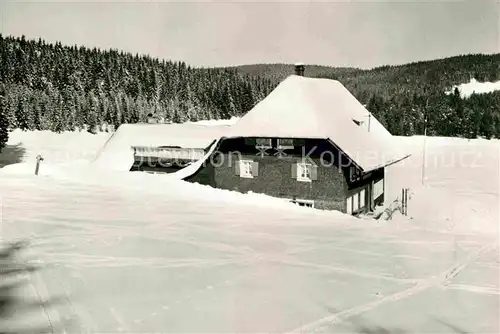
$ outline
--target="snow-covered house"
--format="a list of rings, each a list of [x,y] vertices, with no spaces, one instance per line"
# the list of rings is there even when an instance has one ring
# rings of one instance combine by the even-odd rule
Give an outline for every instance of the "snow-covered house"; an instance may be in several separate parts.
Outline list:
[[[288,199],[301,205],[352,213],[370,210],[384,199],[384,170],[386,166],[400,161],[408,156],[397,149],[397,143],[379,121],[339,82],[334,80],[309,78],[295,74],[285,79],[272,92],[225,132],[224,137],[217,141],[215,151],[198,171],[185,179],[219,188],[246,192],[251,191]]]
[[[143,123],[139,124],[122,124],[110,138],[99,153],[95,163],[109,169],[125,171],[142,171],[156,173],[170,173],[175,172],[205,157],[210,147],[221,137],[228,126],[224,125],[176,124],[164,124]]]

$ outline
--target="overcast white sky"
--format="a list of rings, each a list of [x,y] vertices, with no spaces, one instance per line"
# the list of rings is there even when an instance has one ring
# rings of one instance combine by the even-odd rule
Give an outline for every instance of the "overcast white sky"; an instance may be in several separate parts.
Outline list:
[[[165,1],[161,2],[117,1],[98,2],[66,1],[44,2],[40,1],[20,2],[0,0],[0,32],[4,35],[25,36],[29,38],[42,38],[51,41],[105,48],[116,48],[173,60],[183,60],[192,65],[199,66],[233,65],[255,63],[300,62],[338,66],[371,67],[386,64],[396,64],[470,53],[500,53],[500,6],[496,1],[484,0],[456,1],[323,1],[319,2],[289,1],[258,2],[254,1]]]

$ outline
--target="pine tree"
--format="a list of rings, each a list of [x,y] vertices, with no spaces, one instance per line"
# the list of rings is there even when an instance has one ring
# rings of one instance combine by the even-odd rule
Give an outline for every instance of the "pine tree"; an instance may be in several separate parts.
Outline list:
[[[8,128],[9,126],[5,111],[5,93],[3,87],[0,87],[0,153],[4,147],[6,147],[9,137],[8,132]]]
[[[86,119],[87,131],[93,134],[95,134],[97,130],[98,125],[98,118],[97,114],[98,110],[98,103],[97,99],[92,91],[88,93],[87,110],[87,115]]]
[[[63,112],[64,104],[62,96],[58,93],[56,95],[52,97],[53,99],[51,107],[50,119],[50,123],[51,129],[53,132],[60,133],[64,131],[65,131],[64,117]]]
[[[146,114],[152,112],[164,118],[180,121],[204,118],[226,118],[247,112],[259,101],[267,96],[270,92],[292,70],[287,66],[269,66],[264,72],[257,68],[255,72],[261,74],[241,75],[238,69],[219,68],[205,69],[192,68],[183,62],[162,61],[146,56],[133,55],[113,50],[103,50],[74,46],[63,46],[60,42],[53,44],[21,38],[0,36],[0,81],[5,87],[4,113],[10,128],[19,126],[26,129],[72,130],[74,126],[82,129],[88,120],[88,93],[93,91],[98,108],[95,121],[97,126],[103,123],[119,125],[124,122],[143,121]],[[485,123],[490,116],[482,114],[488,107],[500,105],[497,97],[479,96],[475,102],[466,102],[444,94],[451,86],[468,81],[474,75],[479,80],[497,81],[500,76],[500,54],[459,56],[432,62],[420,62],[399,66],[387,66],[368,70],[346,69],[327,69],[321,76],[337,79],[362,103],[370,105],[368,109],[395,134],[408,134],[423,133],[423,101],[432,96],[428,109],[432,111],[427,129],[429,134],[452,136],[460,135],[474,137],[480,130],[500,137],[500,127],[497,120],[498,110],[491,112],[494,125],[487,130]],[[307,76],[316,76],[311,69]],[[476,106],[479,101],[485,104],[481,107]],[[61,105],[59,96],[63,96]]]
[[[222,115],[221,115],[223,119],[230,119],[231,117],[236,115],[236,105],[230,88],[229,83],[226,83],[224,93],[224,102],[223,106]]]
[[[41,112],[40,101],[39,103],[40,95],[36,94],[38,95],[32,97],[33,111],[34,115],[33,116],[33,126],[35,130],[42,130]]]
[[[113,110],[112,111],[113,126],[115,131],[118,129],[121,124],[123,124],[122,119],[123,119],[121,109],[121,102],[119,97],[119,93],[117,93],[114,97],[114,102],[112,105]]]
[[[25,101],[26,98],[23,92],[18,92],[18,100],[16,109],[15,113],[16,119],[16,124],[18,128],[24,131],[25,130],[29,130],[29,115],[27,109],[27,104]]]
[[[451,105],[453,109],[453,114],[452,121],[454,124],[452,136],[463,136],[465,131],[465,120],[464,118],[465,114],[464,105],[458,88],[455,88],[452,96],[451,97]]]
[[[495,120],[493,116],[492,110],[488,107],[483,113],[480,121],[479,130],[480,135],[484,136],[485,138],[490,139],[494,136],[496,131],[495,126]]]

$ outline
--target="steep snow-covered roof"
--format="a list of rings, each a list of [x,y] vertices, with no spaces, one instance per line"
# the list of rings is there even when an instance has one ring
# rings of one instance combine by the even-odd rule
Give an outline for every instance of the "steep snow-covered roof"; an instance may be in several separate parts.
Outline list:
[[[99,153],[94,163],[98,166],[104,167],[108,169],[129,170],[133,163],[133,156],[131,146],[151,147],[170,146],[191,149],[205,149],[217,139],[221,137],[228,126],[224,125],[179,124],[122,124],[110,138]]]
[[[295,75],[291,75],[282,82],[263,100],[254,107],[227,131],[226,137],[267,137],[328,139],[336,145],[360,167],[365,171],[369,171],[384,166],[408,156],[402,153],[398,147],[398,143],[379,121],[337,80],[310,78]]]

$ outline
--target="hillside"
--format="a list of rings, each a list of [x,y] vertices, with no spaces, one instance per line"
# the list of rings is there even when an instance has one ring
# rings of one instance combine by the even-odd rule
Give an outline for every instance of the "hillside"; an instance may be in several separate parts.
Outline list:
[[[395,135],[410,135],[426,133],[432,135],[455,136],[471,138],[482,136],[488,138],[500,136],[500,91],[484,94],[473,94],[467,99],[462,99],[458,91],[447,96],[446,91],[452,90],[454,86],[469,82],[472,77],[480,82],[489,81],[494,82],[500,80],[500,54],[488,55],[476,54],[478,55],[465,55],[430,61],[424,61],[395,66],[384,66],[366,70],[349,68],[338,68],[322,66],[306,66],[305,75],[309,77],[327,78],[339,80],[359,100]],[[293,71],[293,64],[258,64],[235,67],[242,74],[268,79],[277,83]]]
[[[355,88],[359,85],[376,89],[385,85],[409,86],[407,88],[420,89],[431,86],[436,89],[443,90],[470,80],[470,78],[474,78],[481,82],[486,81],[495,81],[500,80],[500,53],[491,55],[478,54],[474,55],[464,55],[429,61],[416,62],[397,66],[383,66],[370,69],[364,69],[311,65],[307,65],[305,76],[314,77],[333,78],[339,80],[345,85]],[[293,71],[293,64],[254,64],[231,67],[243,74],[266,78],[280,82]]]
[[[275,83],[279,82],[286,78],[289,75],[293,73],[293,64],[254,64],[250,65],[244,65],[229,68],[234,69],[243,74],[261,78],[265,78],[270,80]],[[354,68],[350,68],[332,67],[316,65],[307,65],[307,71],[306,75],[312,77],[319,77],[338,76],[342,75],[347,76],[355,75],[357,73],[362,72],[362,70]]]
[[[93,133],[104,124],[118,126],[123,123],[133,123],[145,120],[147,114],[152,113],[163,119],[174,122],[195,121],[201,119],[225,119],[242,114],[270,92],[273,87],[268,80],[243,75],[232,69],[205,69],[193,68],[183,62],[173,62],[111,50],[92,49],[81,46],[64,46],[59,43],[49,44],[40,39],[36,41],[23,38],[5,37],[0,36],[0,61],[6,66],[0,66],[0,114],[5,115],[11,128],[60,131],[86,128]]]
[[[177,123],[205,119],[227,119],[244,114],[267,95],[284,78],[293,73],[293,64],[267,64],[220,68],[194,68],[183,62],[174,62],[112,50],[91,49],[81,46],[65,46],[60,43],[51,44],[41,40],[27,40],[23,37],[4,37],[0,34],[0,61],[6,66],[0,66],[0,150],[6,140],[5,129],[46,130],[57,132],[68,130],[85,129],[93,133],[101,129],[115,128],[121,124],[145,121],[148,114],[155,114],[161,119]],[[446,91],[473,78],[479,81],[496,81],[500,79],[500,54],[490,55],[468,55],[396,66],[384,66],[368,70],[351,68],[336,68],[306,64],[306,76],[338,79],[395,135],[410,135],[421,134],[468,137],[500,137],[500,92],[476,95],[464,100],[457,91],[447,96]]]

